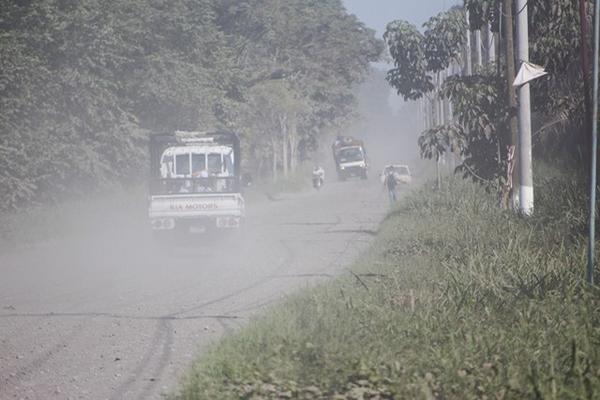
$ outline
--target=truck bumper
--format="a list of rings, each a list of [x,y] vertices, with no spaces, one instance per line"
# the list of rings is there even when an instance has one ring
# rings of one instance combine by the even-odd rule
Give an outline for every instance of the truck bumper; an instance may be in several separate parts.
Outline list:
[[[368,170],[364,167],[356,166],[349,166],[351,167],[340,168],[339,173],[339,174],[344,176],[345,177],[361,177],[366,176],[366,170]]]
[[[203,233],[211,230],[220,229],[234,229],[239,228],[242,222],[242,217],[233,215],[226,216],[208,217],[176,218],[171,217],[161,218],[151,218],[151,226],[153,231],[176,231],[184,233]]]
[[[179,231],[193,233],[201,233],[209,230],[238,228],[243,218],[245,209],[243,197],[237,193],[231,194],[203,194],[150,196],[149,215],[151,227],[155,231]]]

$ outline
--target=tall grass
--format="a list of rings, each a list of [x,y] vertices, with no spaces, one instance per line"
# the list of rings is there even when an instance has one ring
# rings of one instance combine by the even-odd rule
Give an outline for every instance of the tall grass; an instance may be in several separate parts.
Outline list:
[[[373,247],[357,261],[352,273],[326,285],[296,295],[249,324],[241,333],[227,338],[197,364],[177,399],[289,398],[308,399],[600,399],[600,292],[583,283],[585,259],[585,197],[578,184],[562,176],[539,182],[535,217],[521,218],[497,207],[498,200],[481,186],[450,178],[438,192],[425,188],[409,195],[387,218]]]

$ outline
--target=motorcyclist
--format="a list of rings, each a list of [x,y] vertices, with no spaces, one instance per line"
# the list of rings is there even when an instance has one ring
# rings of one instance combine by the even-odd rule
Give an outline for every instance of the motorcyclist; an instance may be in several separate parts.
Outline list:
[[[343,140],[343,136],[340,134],[338,134],[335,139],[334,142],[333,146],[335,147],[341,144]]]
[[[324,169],[320,166],[316,164],[313,168],[312,175],[313,185],[316,189],[323,185],[324,181],[325,175]]]

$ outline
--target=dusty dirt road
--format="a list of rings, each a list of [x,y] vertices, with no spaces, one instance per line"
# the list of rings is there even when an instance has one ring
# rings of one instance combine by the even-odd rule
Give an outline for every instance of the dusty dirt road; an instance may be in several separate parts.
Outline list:
[[[375,178],[368,181],[328,182],[321,190],[283,196],[279,201],[258,200],[247,204],[247,236],[234,242],[198,236],[197,242],[155,249],[147,232],[143,213],[121,213],[117,210],[106,210],[106,223],[94,230],[25,249],[17,249],[0,255],[0,399],[159,399],[164,394],[173,392],[193,361],[209,343],[243,325],[249,316],[293,291],[340,274],[369,242],[387,208],[386,198]]]

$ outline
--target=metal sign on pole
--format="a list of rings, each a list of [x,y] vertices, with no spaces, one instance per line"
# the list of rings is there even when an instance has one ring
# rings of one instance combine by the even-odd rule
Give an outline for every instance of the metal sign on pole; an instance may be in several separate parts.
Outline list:
[[[519,87],[534,80],[547,75],[548,74],[543,67],[529,62],[523,61],[521,66],[513,83],[513,87]]]
[[[598,107],[599,63],[600,31],[600,0],[595,0],[594,45],[594,58],[593,81],[593,107],[592,130],[592,148],[591,167],[590,202],[589,232],[588,255],[588,261],[586,277],[587,281],[590,285],[594,285],[595,253],[595,225],[596,203],[596,186],[597,178],[596,174],[597,156],[598,117]]]

